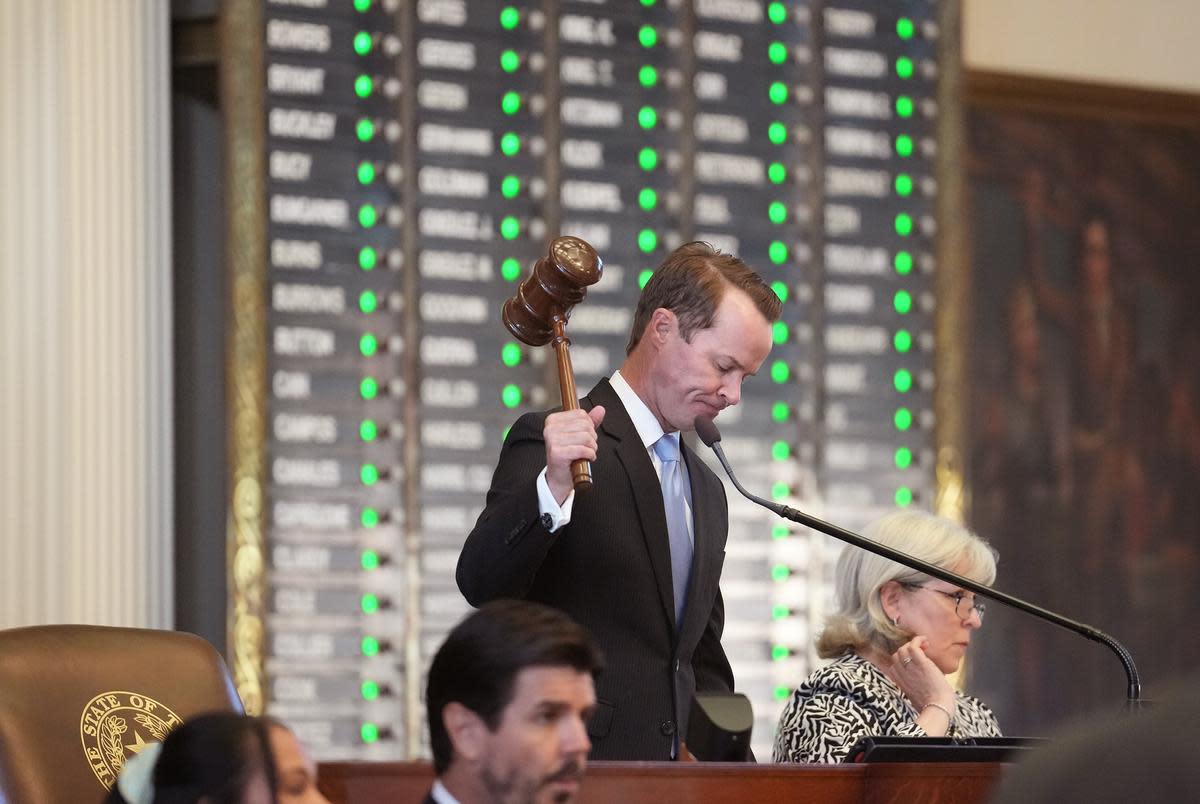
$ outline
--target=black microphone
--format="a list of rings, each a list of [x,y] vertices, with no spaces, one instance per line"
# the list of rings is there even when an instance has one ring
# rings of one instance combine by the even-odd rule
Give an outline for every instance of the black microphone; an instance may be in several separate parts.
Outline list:
[[[711,417],[696,417],[694,424],[695,431],[701,440],[713,450],[737,490],[748,499],[772,511],[782,517],[822,532],[835,538],[893,561],[1027,613],[1107,646],[1115,653],[1121,662],[1127,677],[1127,704],[1135,708],[1140,700],[1141,687],[1140,679],[1132,657],[1128,650],[1113,637],[1089,625],[1080,623],[993,588],[985,586],[974,581],[891,548],[787,506],[751,494],[740,484],[727,461],[720,443],[720,434]]]

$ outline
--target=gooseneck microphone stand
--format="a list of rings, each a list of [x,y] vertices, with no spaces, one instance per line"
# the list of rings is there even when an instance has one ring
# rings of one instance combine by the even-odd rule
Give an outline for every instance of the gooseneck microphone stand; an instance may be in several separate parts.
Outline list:
[[[1078,622],[993,588],[987,587],[972,580],[883,545],[787,506],[773,502],[752,494],[743,487],[734,474],[720,444],[720,434],[713,420],[707,417],[696,417],[694,429],[702,441],[713,450],[735,487],[745,497],[784,518],[822,532],[839,540],[996,601],[1073,632],[1106,646],[1113,651],[1121,662],[1127,676],[1127,708],[1138,709],[1141,699],[1141,683],[1133,658],[1127,649],[1113,637],[1089,625]]]

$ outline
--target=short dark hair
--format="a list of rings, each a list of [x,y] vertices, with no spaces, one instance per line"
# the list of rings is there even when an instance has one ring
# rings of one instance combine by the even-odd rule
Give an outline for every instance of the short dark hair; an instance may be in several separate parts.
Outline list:
[[[517,674],[527,667],[567,667],[595,676],[603,666],[600,651],[587,631],[563,612],[540,604],[518,600],[501,600],[488,603],[467,617],[452,630],[433,658],[427,679],[426,704],[435,771],[439,776],[450,766],[453,756],[453,748],[442,720],[442,710],[450,702],[460,703],[481,717],[490,730],[498,727],[503,711],[512,700]]]
[[[218,712],[196,716],[176,727],[163,740],[160,754],[153,766],[154,804],[191,804],[202,799],[217,804],[236,804],[243,800],[246,786],[255,774],[261,771],[265,774],[273,801],[277,790],[274,762],[264,722],[259,718],[228,712]],[[126,801],[115,784],[105,802],[109,804],[122,804]]]
[[[636,348],[655,310],[661,308],[669,309],[678,317],[681,337],[689,342],[694,331],[711,327],[718,306],[728,288],[732,286],[746,293],[766,320],[773,323],[779,319],[783,305],[772,288],[739,258],[719,251],[706,242],[695,241],[680,246],[665,258],[643,289],[636,309],[626,353],[630,353]]]

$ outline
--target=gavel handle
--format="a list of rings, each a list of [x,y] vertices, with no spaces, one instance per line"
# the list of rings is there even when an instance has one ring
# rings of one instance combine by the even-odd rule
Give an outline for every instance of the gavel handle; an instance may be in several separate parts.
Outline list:
[[[565,332],[565,319],[559,314],[553,318],[553,336],[552,343],[556,355],[562,406],[563,410],[574,410],[579,408],[573,371],[569,350],[570,341]],[[592,477],[590,464],[587,460],[579,459],[571,463],[573,485],[576,491],[586,491],[592,487]]]

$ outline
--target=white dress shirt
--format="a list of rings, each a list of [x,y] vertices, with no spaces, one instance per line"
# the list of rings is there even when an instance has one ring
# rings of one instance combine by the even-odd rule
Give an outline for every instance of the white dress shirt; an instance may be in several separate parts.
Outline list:
[[[433,800],[439,804],[460,804],[456,798],[447,790],[439,778],[434,781],[430,794]]]

